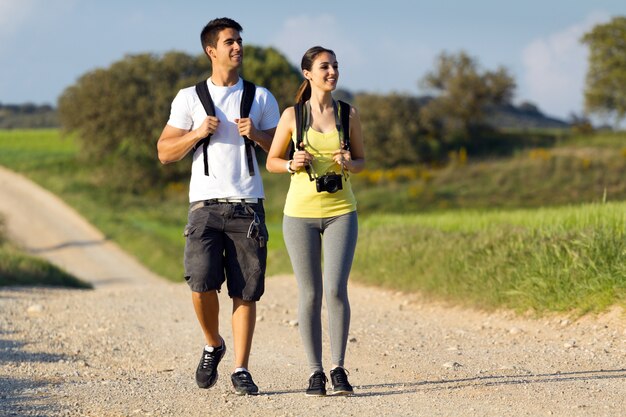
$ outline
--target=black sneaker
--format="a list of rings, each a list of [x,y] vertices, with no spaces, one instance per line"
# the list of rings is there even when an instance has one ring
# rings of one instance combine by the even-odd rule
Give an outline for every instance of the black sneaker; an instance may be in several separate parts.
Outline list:
[[[226,352],[226,348],[223,338],[222,341],[222,345],[218,348],[214,348],[213,352],[209,352],[203,349],[202,357],[196,371],[196,382],[199,387],[205,389],[211,388],[217,382],[218,376],[218,365]]]
[[[330,371],[331,382],[333,390],[332,395],[349,395],[354,393],[353,388],[348,381],[347,375],[345,369],[341,367],[338,367]]]
[[[325,375],[322,371],[315,371],[309,379],[309,386],[306,392],[306,396],[326,396],[326,385],[327,379]]]
[[[236,395],[258,395],[259,391],[258,387],[253,381],[250,373],[246,371],[240,371],[232,374],[231,378],[235,391]]]

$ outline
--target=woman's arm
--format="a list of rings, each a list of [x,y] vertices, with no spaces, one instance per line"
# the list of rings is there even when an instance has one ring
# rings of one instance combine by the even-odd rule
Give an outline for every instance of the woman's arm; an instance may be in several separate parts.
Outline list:
[[[266,167],[269,172],[276,173],[281,173],[288,172],[286,166],[287,162],[286,155],[291,139],[295,125],[295,113],[293,107],[288,107],[283,113],[276,128],[266,161]]]
[[[298,171],[311,163],[313,157],[309,152],[302,150],[297,150],[293,156],[293,160],[288,160],[287,152],[292,141],[292,137],[295,127],[295,112],[293,106],[285,110],[282,115],[275,132],[271,147],[269,151],[266,163],[266,167],[269,172],[278,173],[290,172],[287,168],[287,162],[292,171]]]

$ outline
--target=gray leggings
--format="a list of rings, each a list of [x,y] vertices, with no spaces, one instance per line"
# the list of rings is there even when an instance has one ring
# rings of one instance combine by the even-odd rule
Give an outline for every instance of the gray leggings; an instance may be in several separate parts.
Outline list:
[[[357,212],[355,211],[347,214],[328,218],[299,218],[284,216],[283,223],[284,240],[288,251],[299,288],[299,309],[298,314],[300,334],[303,342],[311,371],[323,371],[322,358],[322,329],[321,320],[322,294],[325,294],[328,313],[332,363],[343,367],[350,322],[350,307],[348,298],[347,285],[356,245],[358,232]],[[322,249],[324,261],[324,269],[322,274]]]

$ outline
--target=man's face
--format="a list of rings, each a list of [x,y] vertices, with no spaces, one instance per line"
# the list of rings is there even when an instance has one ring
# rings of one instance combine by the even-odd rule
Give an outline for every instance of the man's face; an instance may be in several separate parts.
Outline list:
[[[217,43],[215,48],[208,46],[207,48],[207,52],[212,61],[213,66],[214,65],[222,66],[226,68],[237,68],[242,64],[243,56],[243,43],[239,32],[231,28],[226,28],[219,33]]]

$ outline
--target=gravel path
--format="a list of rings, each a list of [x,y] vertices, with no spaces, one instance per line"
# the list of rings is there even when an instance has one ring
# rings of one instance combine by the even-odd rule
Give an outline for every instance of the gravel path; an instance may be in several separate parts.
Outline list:
[[[0,210],[7,220],[10,233],[29,250],[47,258],[96,285],[94,290],[31,288],[0,288],[0,416],[360,416],[626,416],[626,320],[619,308],[602,315],[574,320],[559,316],[536,319],[518,317],[508,312],[483,312],[423,301],[419,297],[351,284],[350,291],[353,316],[346,363],[357,395],[350,397],[311,398],[303,396],[308,372],[298,333],[295,280],[289,275],[268,278],[266,294],[258,305],[258,320],[250,368],[263,394],[257,397],[238,397],[232,393],[229,378],[233,363],[229,299],[222,297],[222,332],[229,348],[221,365],[219,383],[209,391],[196,388],[193,375],[203,344],[186,285],[160,280],[116,247],[53,196],[0,167]],[[329,356],[328,339],[324,340],[326,361]]]

